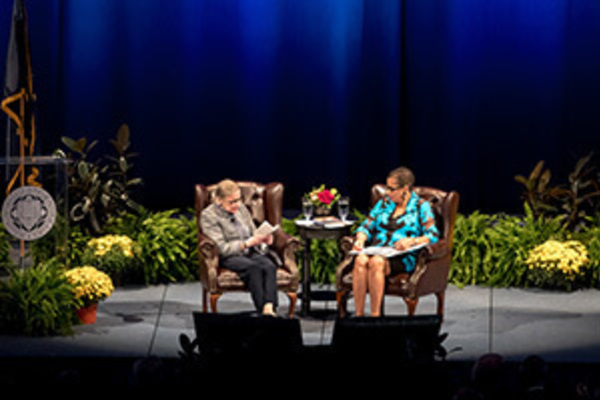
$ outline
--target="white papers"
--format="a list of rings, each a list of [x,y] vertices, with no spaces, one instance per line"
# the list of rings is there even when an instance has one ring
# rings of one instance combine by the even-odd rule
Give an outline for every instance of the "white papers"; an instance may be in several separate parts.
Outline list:
[[[318,220],[296,220],[295,223],[297,226],[309,228],[313,228],[334,229],[347,227],[353,225],[355,221],[349,220],[344,221],[340,220],[332,220],[328,221]]]
[[[297,226],[308,227],[312,226],[313,225],[313,221],[309,220],[296,220],[298,221],[294,221],[294,222]]]
[[[272,226],[268,221],[264,221],[256,230],[254,234],[255,236],[258,235],[266,236],[271,234],[278,230],[280,225]]]
[[[372,246],[366,247],[362,250],[359,251],[355,250],[350,251],[350,255],[365,254],[371,256],[375,255],[379,255],[386,258],[390,258],[407,253],[420,249],[428,245],[424,242],[423,244],[417,245],[405,250],[398,250],[393,247],[385,246]]]

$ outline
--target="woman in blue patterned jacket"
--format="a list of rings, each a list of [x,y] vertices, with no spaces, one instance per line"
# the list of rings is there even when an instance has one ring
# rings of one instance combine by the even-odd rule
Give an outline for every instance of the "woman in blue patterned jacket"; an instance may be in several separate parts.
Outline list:
[[[411,170],[405,167],[400,167],[390,172],[386,180],[387,194],[372,209],[367,218],[356,231],[354,246],[354,250],[361,251],[367,242],[372,246],[384,246],[393,247],[399,250],[406,250],[415,246],[438,242],[439,234],[435,224],[435,219],[430,203],[418,196],[412,189],[414,182],[414,176]],[[353,273],[353,288],[355,303],[356,316],[364,316],[365,300],[368,291],[370,297],[371,316],[379,316],[382,298],[385,288],[385,276],[401,273],[410,273],[415,269],[418,251],[411,251],[388,259],[378,255],[369,256],[363,253],[357,255],[354,261]]]

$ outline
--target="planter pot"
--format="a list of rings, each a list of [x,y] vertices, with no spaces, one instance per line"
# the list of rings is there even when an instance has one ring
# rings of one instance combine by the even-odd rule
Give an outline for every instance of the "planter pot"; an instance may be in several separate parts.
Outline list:
[[[97,318],[97,304],[93,304],[87,307],[83,307],[76,310],[76,314],[81,322],[86,325],[95,323]]]

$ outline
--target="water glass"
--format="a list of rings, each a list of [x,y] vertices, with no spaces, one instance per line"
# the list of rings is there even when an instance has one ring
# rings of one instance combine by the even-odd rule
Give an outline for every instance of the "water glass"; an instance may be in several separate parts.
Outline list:
[[[302,198],[302,211],[304,215],[306,221],[309,221],[312,217],[314,206],[312,202],[308,199],[304,198]]]
[[[349,201],[349,197],[341,197],[338,201],[338,212],[340,217],[342,221],[346,221],[350,211]]]

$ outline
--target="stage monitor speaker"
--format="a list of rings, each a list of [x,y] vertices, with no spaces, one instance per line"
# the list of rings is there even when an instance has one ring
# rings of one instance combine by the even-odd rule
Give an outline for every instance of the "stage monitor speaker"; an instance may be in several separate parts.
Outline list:
[[[193,317],[200,353],[245,354],[253,352],[270,353],[286,353],[299,351],[302,346],[302,338],[299,320],[295,319],[279,318],[241,314],[223,314],[194,312]]]
[[[440,344],[440,337],[441,317],[434,315],[422,315],[418,316],[389,316],[377,318],[366,317],[344,318],[337,319],[334,328],[332,339],[332,348],[339,354],[351,354],[355,356],[365,356],[371,358],[382,358],[399,361],[411,362],[416,361],[432,361],[436,350]]]

